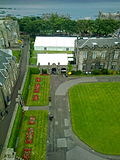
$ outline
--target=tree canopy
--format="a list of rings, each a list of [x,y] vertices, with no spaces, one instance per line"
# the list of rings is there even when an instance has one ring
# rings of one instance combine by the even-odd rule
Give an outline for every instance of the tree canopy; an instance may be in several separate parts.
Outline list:
[[[83,36],[107,36],[114,33],[119,27],[120,29],[120,21],[112,20],[114,19],[104,20],[99,19],[91,20],[85,20],[81,19],[77,20],[73,20],[69,17],[63,15],[61,16],[56,13],[54,14],[50,14],[48,15],[46,14],[40,17],[24,17],[20,19],[17,19],[19,23],[21,32],[24,32],[32,36],[41,35],[65,35],[72,36],[76,35]]]

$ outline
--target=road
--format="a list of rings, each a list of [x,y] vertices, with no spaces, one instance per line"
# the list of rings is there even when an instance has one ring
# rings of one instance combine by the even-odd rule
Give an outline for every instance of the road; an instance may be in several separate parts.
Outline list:
[[[48,137],[47,146],[47,160],[98,160],[108,160],[106,159],[116,160],[120,159],[120,156],[118,156],[104,155],[94,151],[88,146],[78,139],[78,138],[72,131],[70,115],[70,112],[68,98],[68,89],[72,86],[79,83],[88,83],[107,82],[120,81],[120,76],[107,76],[83,77],[75,79],[71,79],[60,76],[55,75],[51,77],[51,96],[52,100],[51,103],[51,107],[49,108],[50,112],[54,115],[54,117],[53,121],[49,121],[49,129],[48,133],[49,133]]]
[[[7,109],[8,110],[8,114],[6,115],[2,121],[0,121],[0,146],[1,146],[0,151],[0,155],[2,151],[2,148],[4,144],[7,134],[7,132],[9,128],[10,123],[14,109],[16,101],[15,103],[15,101],[16,97],[17,99],[18,91],[21,87],[25,72],[27,63],[27,55],[29,47],[29,43],[28,39],[25,39],[24,49],[23,47],[22,49],[22,53],[20,61],[20,67],[19,65],[20,70],[19,74],[18,79],[15,86],[14,87],[13,92],[11,98],[11,102]]]

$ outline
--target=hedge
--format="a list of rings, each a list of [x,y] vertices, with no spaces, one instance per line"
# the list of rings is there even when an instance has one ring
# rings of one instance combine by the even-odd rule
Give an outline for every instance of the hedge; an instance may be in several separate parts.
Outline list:
[[[24,86],[22,94],[24,102],[26,103],[27,98],[28,94],[29,85],[31,80],[31,74],[39,74],[40,72],[38,67],[29,67],[28,70],[25,83]]]
[[[21,124],[20,126],[22,118],[22,107],[20,106],[18,106],[18,108],[15,120],[13,126],[10,138],[8,144],[8,146],[6,147],[11,148],[15,148],[18,135],[19,135],[20,128]]]

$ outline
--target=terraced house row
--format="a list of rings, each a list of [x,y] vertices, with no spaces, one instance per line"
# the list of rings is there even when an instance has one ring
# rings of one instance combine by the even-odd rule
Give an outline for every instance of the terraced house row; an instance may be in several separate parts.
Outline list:
[[[0,50],[0,111],[1,117],[4,113],[4,111],[10,101],[11,97],[11,94],[13,90],[13,88],[16,82],[18,73],[18,70],[15,57],[13,56],[12,55],[12,51],[7,49],[3,49],[5,50]]]

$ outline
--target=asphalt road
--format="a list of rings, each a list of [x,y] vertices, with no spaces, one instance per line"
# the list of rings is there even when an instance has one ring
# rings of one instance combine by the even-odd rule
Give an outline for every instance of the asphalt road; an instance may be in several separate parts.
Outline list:
[[[26,39],[25,38],[24,44],[24,48],[22,48],[22,54],[20,62],[20,70],[19,74],[18,79],[15,86],[14,87],[13,92],[11,98],[11,102],[9,106],[7,107],[8,113],[9,114],[5,115],[4,119],[0,121],[0,153],[1,155],[3,145],[4,145],[7,134],[9,127],[12,116],[14,110],[15,104],[15,99],[17,98],[18,92],[18,91],[21,87],[25,72],[27,63],[27,55],[29,47],[29,41]]]

